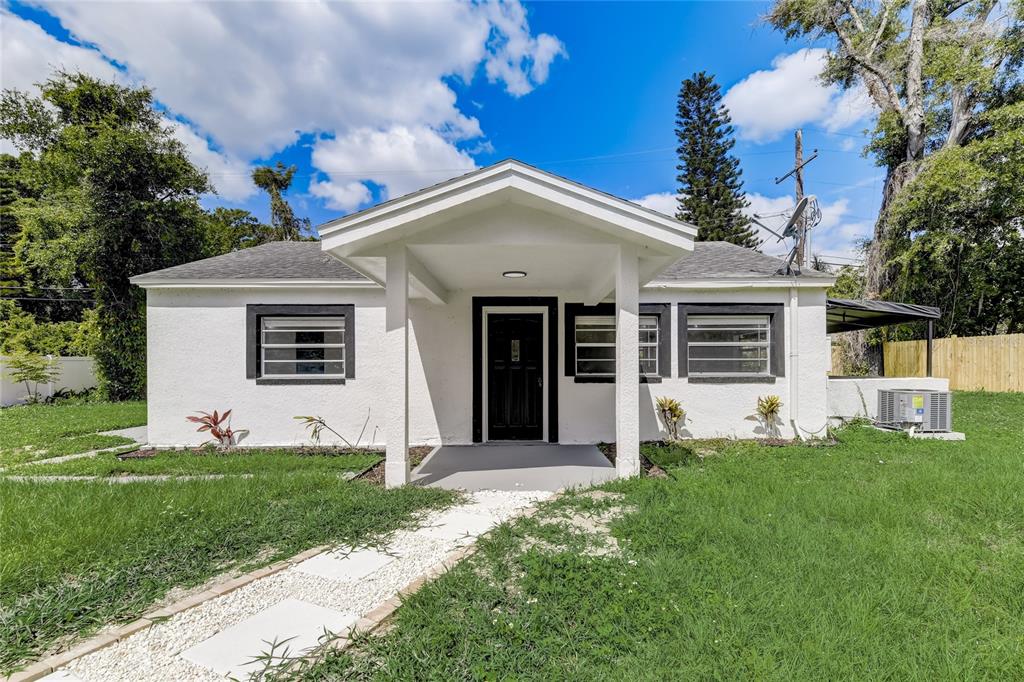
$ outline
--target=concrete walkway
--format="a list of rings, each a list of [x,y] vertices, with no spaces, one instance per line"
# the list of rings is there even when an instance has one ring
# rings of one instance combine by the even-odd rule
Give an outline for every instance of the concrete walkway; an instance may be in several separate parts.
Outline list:
[[[223,681],[226,677],[243,680],[262,668],[254,659],[262,654],[295,656],[316,646],[326,631],[343,634],[362,618],[394,598],[399,591],[428,572],[454,551],[475,542],[477,536],[529,509],[549,494],[541,492],[490,492],[471,493],[465,504],[428,514],[419,527],[393,533],[385,547],[345,547],[315,555],[283,570],[194,605],[102,649],[76,659],[41,679],[51,682]]]
[[[137,444],[142,445],[146,444],[148,440],[148,428],[146,424],[139,426],[99,432],[102,435],[118,436],[134,440]]]
[[[484,490],[533,490],[556,491],[570,486],[583,487],[605,482],[615,478],[615,469],[595,445],[523,444],[487,444],[470,446],[441,446],[417,467],[412,476],[413,482],[422,485],[471,491]]]

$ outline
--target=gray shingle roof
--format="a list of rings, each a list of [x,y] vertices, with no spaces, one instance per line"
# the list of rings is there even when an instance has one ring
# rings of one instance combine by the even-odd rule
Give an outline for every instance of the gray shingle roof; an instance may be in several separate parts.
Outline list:
[[[184,280],[313,280],[368,281],[363,276],[321,250],[320,242],[274,242],[137,276],[131,279],[136,284]],[[674,264],[658,277],[657,281],[680,281],[710,279],[783,277],[776,272],[785,264],[783,260],[725,242],[696,242],[694,252]],[[828,274],[805,269],[801,278],[828,278]]]
[[[731,279],[785,277],[777,273],[785,264],[784,260],[726,242],[719,241],[695,242],[692,254],[677,261],[656,278],[659,281],[675,281],[713,279]],[[802,272],[801,278],[831,278],[829,274],[805,268]]]
[[[249,280],[329,280],[352,281],[366,280],[363,276],[323,251],[320,242],[273,242],[133,277],[131,282],[138,283],[184,280]]]

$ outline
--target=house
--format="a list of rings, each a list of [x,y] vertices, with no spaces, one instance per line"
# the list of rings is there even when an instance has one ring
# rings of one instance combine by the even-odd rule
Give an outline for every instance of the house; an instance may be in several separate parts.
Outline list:
[[[753,417],[758,396],[775,393],[783,402],[780,431],[790,437],[823,434],[827,420],[826,290],[834,278],[809,269],[797,276],[779,274],[781,260],[724,242],[695,242],[697,227],[510,159],[333,221],[320,227],[321,242],[277,242],[132,278],[147,294],[149,439],[155,446],[195,445],[204,439],[185,418],[199,410],[232,409],[235,427],[250,429],[245,445],[291,445],[309,441],[297,415],[319,415],[347,438],[386,446],[386,480],[392,486],[409,481],[408,444],[465,444],[511,441],[566,443],[616,442],[619,475],[639,472],[639,443],[663,434],[653,405],[660,395],[677,398],[688,412],[684,435],[751,437],[761,428]]]

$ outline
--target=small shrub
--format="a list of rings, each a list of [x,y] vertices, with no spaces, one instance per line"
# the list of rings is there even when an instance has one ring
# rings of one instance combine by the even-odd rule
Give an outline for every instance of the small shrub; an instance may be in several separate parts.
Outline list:
[[[232,430],[230,423],[231,410],[230,409],[220,415],[216,410],[211,413],[199,412],[197,416],[187,416],[187,420],[201,425],[196,432],[209,432],[212,437],[211,443],[220,447],[229,447],[236,444],[250,432],[246,429]]]
[[[370,418],[369,410],[362,429],[354,445],[337,431],[329,426],[324,418],[320,416],[295,416],[293,418],[302,422],[310,432],[310,437],[314,444],[319,445],[322,431],[326,430],[333,434],[343,442],[349,449],[359,449],[362,438],[366,431]]]
[[[19,352],[11,356],[6,363],[10,369],[11,380],[17,383],[24,383],[26,390],[26,395],[28,403],[35,403],[40,401],[39,385],[48,383],[59,377],[61,370],[59,366],[52,362],[52,359],[39,354]]]
[[[779,435],[778,425],[779,421],[779,417],[783,404],[779,396],[773,395],[760,396],[757,401],[756,413],[764,428],[766,435],[776,437]]]
[[[679,432],[680,425],[685,423],[687,413],[681,406],[678,400],[666,396],[658,397],[656,404],[658,412],[665,426],[670,441],[677,441],[680,439]]]
[[[699,461],[700,457],[691,447],[684,445],[680,442],[670,442],[665,444],[655,444],[645,445],[642,449],[642,454],[653,464],[664,469],[687,465]]]

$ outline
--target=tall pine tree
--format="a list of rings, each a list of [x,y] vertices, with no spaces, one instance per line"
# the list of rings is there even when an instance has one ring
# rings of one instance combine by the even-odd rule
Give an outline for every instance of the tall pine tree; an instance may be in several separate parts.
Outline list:
[[[721,103],[721,92],[712,75],[700,71],[682,82],[678,98],[675,132],[679,143],[677,150],[679,160],[678,171],[677,218],[698,225],[698,241],[726,241],[745,247],[755,248],[761,243],[743,213],[749,204],[743,194],[739,160],[730,154],[735,142],[729,113]]]

